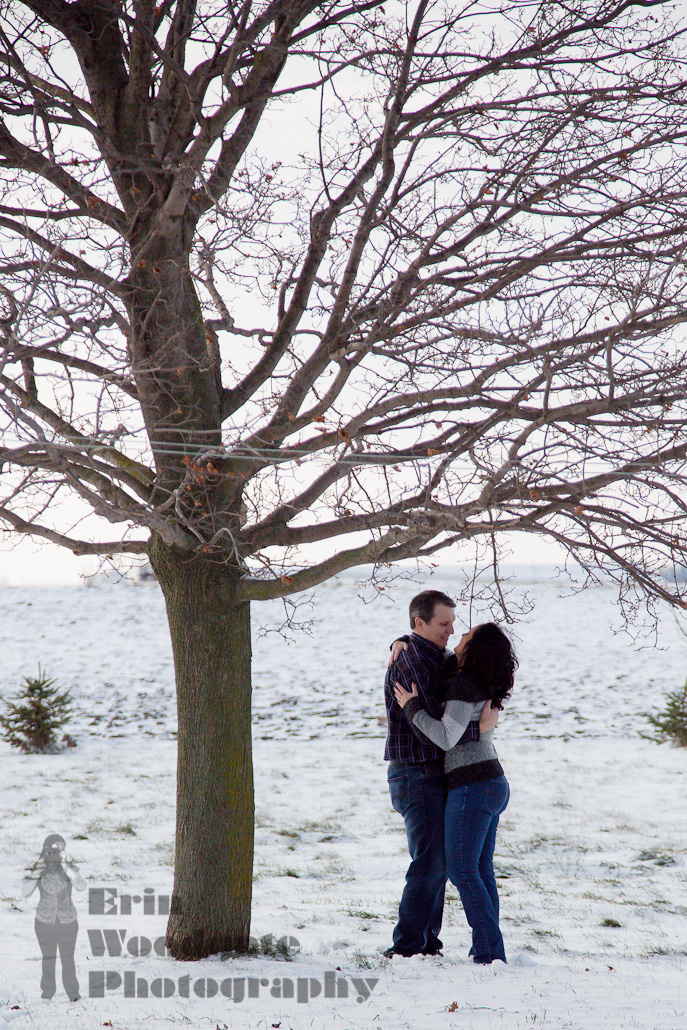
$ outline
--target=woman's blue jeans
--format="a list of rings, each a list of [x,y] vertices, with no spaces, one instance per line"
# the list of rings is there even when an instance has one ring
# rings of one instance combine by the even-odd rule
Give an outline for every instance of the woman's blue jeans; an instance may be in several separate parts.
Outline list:
[[[389,762],[388,781],[393,808],[404,817],[409,852],[411,860],[399,909],[399,918],[393,934],[393,945],[399,954],[436,953],[442,946],[439,936],[442,921],[446,875],[444,855],[444,813],[446,801],[446,792],[441,761],[431,761],[414,764],[394,760]]]
[[[499,926],[499,899],[493,867],[493,857],[496,833],[500,815],[506,808],[510,794],[509,787],[504,775],[495,778],[453,788],[448,792],[444,823],[447,876],[459,891],[467,920],[472,929],[472,946],[470,953],[476,962],[487,963],[495,959],[506,961],[503,941]]]

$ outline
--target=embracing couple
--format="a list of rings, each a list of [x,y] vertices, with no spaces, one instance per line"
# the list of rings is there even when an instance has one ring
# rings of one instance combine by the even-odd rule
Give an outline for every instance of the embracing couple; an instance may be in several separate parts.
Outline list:
[[[504,700],[511,693],[517,660],[508,637],[494,622],[474,626],[463,635],[454,653],[445,649],[454,627],[455,603],[444,593],[430,589],[414,597],[409,608],[411,636],[395,642],[385,684],[388,733],[385,752],[392,805],[404,818],[411,861],[399,909],[399,918],[387,956],[435,955],[441,953],[440,933],[447,876],[457,888],[472,932],[471,958],[480,965],[506,959],[499,923],[499,901],[492,863],[497,824],[509,800],[509,788],[491,738]]]

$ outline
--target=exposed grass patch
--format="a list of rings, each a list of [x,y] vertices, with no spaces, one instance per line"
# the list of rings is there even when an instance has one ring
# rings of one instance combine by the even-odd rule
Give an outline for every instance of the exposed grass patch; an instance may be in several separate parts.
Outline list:
[[[251,937],[247,951],[242,953],[257,956],[266,956],[272,958],[280,958],[286,961],[292,961],[300,950],[300,944],[295,938],[286,936],[276,939],[272,933],[257,939]]]
[[[675,858],[667,852],[655,850],[644,850],[632,861],[637,862],[647,862],[651,861],[660,866],[667,866],[676,864]]]
[[[344,910],[345,914],[355,918],[366,920],[373,920],[380,919],[381,917],[369,911],[358,909],[349,908]]]
[[[386,969],[391,963],[391,959],[381,955],[375,957],[356,950],[353,956],[353,960],[357,967],[361,969]]]
[[[330,820],[324,820],[320,822],[314,821],[308,821],[302,824],[299,828],[301,832],[309,833],[318,832],[323,834],[341,831],[341,825]]]
[[[319,865],[317,870],[309,873],[313,878],[322,880],[335,879],[339,882],[350,882],[354,880],[354,874],[350,867],[345,863],[337,859],[337,855],[328,858]],[[323,856],[317,856],[318,861],[325,857]]]

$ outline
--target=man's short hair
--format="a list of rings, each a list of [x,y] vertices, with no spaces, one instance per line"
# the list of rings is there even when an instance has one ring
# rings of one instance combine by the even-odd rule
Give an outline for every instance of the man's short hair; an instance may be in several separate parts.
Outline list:
[[[449,596],[442,592],[437,590],[427,590],[420,593],[413,598],[410,603],[409,610],[410,624],[411,630],[415,630],[415,619],[420,618],[423,622],[427,623],[432,619],[437,605],[444,605],[455,609],[455,602]]]

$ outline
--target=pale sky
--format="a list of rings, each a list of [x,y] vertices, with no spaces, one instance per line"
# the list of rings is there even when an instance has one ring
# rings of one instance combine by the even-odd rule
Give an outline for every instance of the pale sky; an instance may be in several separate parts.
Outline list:
[[[3,533],[0,545],[0,586],[42,585],[57,584],[72,584],[81,582],[81,576],[94,574],[98,568],[98,559],[91,557],[78,557],[67,550],[52,544],[40,544],[14,534]]]
[[[83,582],[83,577],[95,575],[99,570],[99,559],[93,556],[77,557],[67,550],[52,544],[33,542],[16,534],[4,533],[0,539],[0,586],[58,585],[77,584]],[[527,565],[554,564],[563,560],[563,552],[555,544],[524,534],[513,535],[508,564]],[[459,559],[456,548],[451,548],[437,554],[433,560],[443,566]],[[323,549],[321,557],[328,553]],[[105,569],[112,568],[106,564]]]

